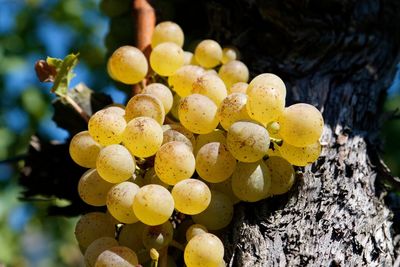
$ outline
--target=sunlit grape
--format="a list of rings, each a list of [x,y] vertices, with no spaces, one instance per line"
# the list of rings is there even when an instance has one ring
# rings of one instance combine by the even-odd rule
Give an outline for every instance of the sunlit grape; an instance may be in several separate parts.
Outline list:
[[[180,26],[177,24],[173,22],[169,21],[165,21],[158,24],[155,26],[151,41],[151,45],[153,48],[162,43],[167,42],[172,42],[176,44],[181,47],[183,47],[182,46],[184,42],[184,34]]]
[[[83,167],[90,168],[94,168],[96,165],[96,160],[102,146],[94,140],[90,135],[88,131],[82,131],[74,136],[71,141],[69,147],[69,153],[74,162]]]

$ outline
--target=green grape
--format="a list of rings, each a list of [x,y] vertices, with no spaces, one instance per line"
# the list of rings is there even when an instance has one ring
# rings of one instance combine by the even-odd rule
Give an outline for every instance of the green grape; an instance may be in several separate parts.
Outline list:
[[[208,233],[198,235],[194,236],[188,243],[185,248],[184,253],[184,260],[187,267],[219,267],[223,261],[224,253],[224,248],[223,244],[220,239],[216,236],[212,234]]]
[[[142,235],[145,225],[141,222],[136,222],[138,223],[130,224],[126,224],[122,226],[118,237],[118,240],[121,245],[124,246],[128,247],[134,251],[137,252],[143,249],[144,247],[142,240]],[[139,261],[142,262],[142,260]]]
[[[180,181],[186,179],[190,178],[193,174],[195,170],[195,159],[193,154],[190,148],[184,143],[177,141],[173,141],[162,145],[158,152],[156,154],[154,166],[157,176],[165,183],[170,185],[174,185]]]
[[[210,190],[218,191],[219,192],[223,193],[229,197],[232,201],[233,204],[236,204],[240,202],[240,200],[234,193],[232,187],[232,179],[231,177],[226,180],[222,182],[218,183],[210,183],[209,186]]]
[[[142,80],[146,75],[148,70],[148,66],[147,59],[141,51],[135,47],[131,46],[123,46],[114,51],[109,60],[110,61],[109,66],[110,72],[116,80],[126,84],[135,84]]]
[[[261,159],[266,155],[269,148],[270,140],[267,130],[263,127],[253,122],[240,121],[232,124],[228,131],[227,138],[227,146],[229,150],[234,157],[240,161],[245,162],[255,162]]]
[[[285,98],[286,96],[286,87],[284,83],[280,77],[274,74],[270,73],[264,73],[259,75],[252,79],[251,83],[251,87],[263,87],[268,89],[269,88],[276,90]]]
[[[102,252],[98,257],[95,264],[95,267],[134,267],[139,264],[137,255],[134,251],[126,247],[122,246],[117,246],[110,248]]]
[[[150,64],[153,70],[158,74],[162,76],[170,76],[174,74],[179,68],[183,66],[184,62],[184,53],[181,47],[174,43],[170,42],[166,42],[158,45],[154,47],[150,55]]]
[[[178,132],[182,134],[189,139],[192,144],[193,148],[196,144],[196,138],[193,133],[180,124],[176,123],[172,123],[172,124],[163,125],[163,130],[166,131],[170,129]]]
[[[223,55],[221,61],[224,64],[228,63],[230,61],[235,60],[239,58],[239,52],[235,47],[229,46],[231,47],[224,47],[222,51],[223,53]]]
[[[173,117],[174,119],[179,120],[179,116],[178,112],[180,103],[180,99],[181,99],[179,95],[178,94],[174,94],[173,98],[173,102],[172,107],[170,111],[170,113]]]
[[[97,239],[90,244],[86,250],[84,254],[84,258],[85,264],[88,267],[94,267],[97,257],[104,251],[111,248],[119,245],[117,241],[113,238],[109,237],[99,237],[101,238]]]
[[[96,169],[90,169],[83,174],[79,181],[78,186],[78,192],[82,200],[86,203],[93,206],[102,206],[106,205],[106,197],[109,190],[114,184],[108,182],[101,178]]]
[[[208,233],[208,231],[206,227],[200,224],[193,224],[187,229],[186,234],[186,240],[189,242],[194,236],[206,233]]]
[[[191,141],[183,134],[177,131],[172,129],[167,129],[169,130],[164,131],[163,136],[163,144],[173,141],[178,141],[184,143],[189,146],[192,151],[193,149],[193,145]]]
[[[228,88],[228,94],[237,93],[241,93],[245,94],[247,93],[248,83],[244,82],[238,82],[233,84],[232,85],[232,86]]]
[[[125,119],[129,121],[137,117],[149,117],[155,120],[161,125],[163,124],[165,116],[164,108],[162,102],[156,97],[152,95],[148,94],[137,94],[131,98],[127,104],[126,108],[126,112]]]
[[[211,73],[207,73],[198,78],[193,84],[192,87],[193,85],[192,93],[195,93],[204,95],[208,97],[218,106],[223,100],[227,95],[227,91],[224,82],[216,75]]]
[[[216,128],[218,124],[217,109],[217,105],[211,100],[207,97],[203,95],[197,94],[193,94],[181,99],[179,108],[178,112],[180,121],[183,126],[189,130],[194,133],[201,134],[206,134],[212,132]]]
[[[115,238],[115,226],[111,222],[110,218],[104,213],[98,212],[92,212],[84,215],[80,218],[76,225],[75,230],[75,236],[82,251],[85,251],[86,249],[92,242],[101,237],[110,237]]]
[[[314,162],[317,160],[321,153],[321,146],[319,142],[317,142],[311,145],[309,145],[305,147],[299,147],[293,146],[288,143],[284,141],[282,145],[278,148],[280,155],[290,163],[293,165],[298,166],[305,166]]]
[[[160,225],[152,226],[144,226],[143,232],[142,235],[142,240],[144,245],[147,249],[151,249],[153,248],[157,250],[159,250],[169,245],[173,238],[173,227],[170,221],[166,221],[166,222]]]
[[[281,89],[273,82],[268,83],[268,79],[264,79],[263,76],[258,76],[251,81],[248,87],[247,92],[248,97],[247,106],[247,110],[251,118],[261,123],[266,124],[272,121],[276,121],[281,114],[283,113],[285,105],[285,94],[283,94]]]
[[[141,157],[145,158],[149,157],[153,155],[157,152],[161,145],[163,141],[163,131],[159,123],[155,120],[149,117],[137,117],[129,121],[124,132],[122,140],[127,149],[136,157]]]
[[[209,40],[204,40],[199,43],[196,47],[195,49],[194,56],[197,62],[202,66],[206,68],[211,68],[215,67],[220,64],[223,55],[221,46],[220,46],[216,41],[212,40],[207,39]]]
[[[231,199],[226,195],[222,193],[217,191],[211,190],[211,200],[209,205],[206,210],[199,214],[193,215],[192,218],[195,223],[204,225],[207,229],[212,230],[218,230],[223,228],[227,226],[231,222],[233,215],[233,204]]]
[[[231,125],[237,121],[244,120],[251,120],[247,112],[246,106],[247,100],[247,95],[242,93],[232,93],[223,100],[219,107],[218,116],[220,123],[225,130],[229,129]]]
[[[192,53],[188,51],[184,51],[184,65],[188,65],[192,64],[192,60],[194,56],[193,53]]]
[[[280,129],[279,133],[282,137],[284,141],[294,146],[303,147],[316,143],[322,135],[324,125],[324,121],[322,115],[318,109],[311,105],[304,103],[298,103],[285,108],[283,112],[279,118]]]
[[[130,153],[124,146],[120,145],[111,145],[103,148],[100,152],[96,163],[97,171],[102,178],[108,182],[113,183],[119,183],[127,180],[134,174],[136,165],[135,160]]]
[[[229,178],[235,170],[236,166],[236,160],[229,151],[225,145],[217,142],[212,142],[205,145],[201,147],[196,156],[196,170],[200,177],[205,180],[212,183],[218,183],[223,181]]]
[[[171,109],[173,104],[173,96],[170,89],[166,86],[164,84],[158,83],[154,83],[147,85],[142,91],[143,94],[149,94],[155,96],[162,102],[164,109],[166,115]]]
[[[243,82],[247,83],[249,78],[249,71],[247,67],[243,62],[237,60],[233,60],[221,66],[218,73],[220,77],[224,82],[227,88],[229,88],[234,84],[239,82]]]
[[[169,185],[163,182],[157,175],[153,166],[152,168],[148,169],[145,174],[144,177],[144,185],[153,184],[161,185],[162,186],[168,189],[169,187]]]
[[[158,24],[156,26],[153,33],[151,40],[151,44],[152,48],[154,48],[160,44],[166,42],[172,42],[176,44],[180,47],[182,47],[184,42],[184,34],[182,30],[179,25],[173,22],[169,21],[165,21]]]
[[[126,122],[124,118],[114,112],[110,112],[110,110],[100,110],[91,116],[88,123],[88,130],[91,137],[100,144],[104,146],[112,144],[116,144],[120,143],[122,138],[122,134],[126,126]]]
[[[240,200],[250,202],[254,202],[258,201],[267,197],[271,186],[271,176],[268,169],[262,161],[252,163],[245,163],[239,162],[235,172],[232,176],[232,188],[234,193]]]
[[[133,204],[133,209],[136,216],[140,221],[148,225],[152,226],[161,224],[167,221],[172,214],[174,209],[174,201],[172,196],[170,192],[165,188],[159,185],[144,185],[139,191],[136,195]]]
[[[291,164],[285,159],[280,157],[273,156],[268,158],[265,162],[265,164],[269,171],[271,178],[271,187],[269,191],[269,195],[278,195],[283,194],[289,191],[293,184],[295,180],[295,173],[293,168]]]
[[[134,223],[138,221],[138,219],[135,215],[132,208],[135,196],[139,190],[139,186],[134,183],[130,182],[123,182],[118,184],[111,188],[107,195],[107,208],[111,215],[119,221],[123,223]]]
[[[179,96],[182,97],[188,96],[191,92],[192,88],[192,84],[201,76],[205,73],[205,70],[201,67],[193,65],[185,65],[180,68],[171,76],[169,76],[168,83]]]
[[[208,206],[210,202],[211,198],[211,193],[207,185],[203,182],[199,180],[195,179],[186,179],[176,183],[171,192],[174,199],[175,209],[182,213],[190,215],[197,214],[205,210]]]
[[[74,162],[83,167],[88,168],[94,168],[96,165],[96,160],[101,149],[101,145],[96,142],[90,135],[88,131],[83,131],[76,134],[72,139],[69,146],[69,153]]]
[[[194,152],[195,156],[203,145],[213,142],[218,142],[222,144],[226,144],[226,136],[225,131],[223,131],[219,129],[216,129],[211,132],[207,134],[201,134],[196,137],[196,144]]]

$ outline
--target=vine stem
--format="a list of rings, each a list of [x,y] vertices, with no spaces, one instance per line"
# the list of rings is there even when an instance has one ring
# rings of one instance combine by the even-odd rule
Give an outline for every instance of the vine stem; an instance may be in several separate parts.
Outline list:
[[[155,26],[156,21],[156,17],[154,8],[150,5],[149,0],[133,0],[132,2],[133,14],[136,19],[135,24],[136,22],[136,30],[137,28],[136,37],[136,45],[138,49],[142,50],[148,59],[151,51],[151,39]],[[132,90],[132,95],[139,94],[142,88],[141,88],[140,84],[134,84]],[[147,78],[142,82],[142,86],[146,86]]]

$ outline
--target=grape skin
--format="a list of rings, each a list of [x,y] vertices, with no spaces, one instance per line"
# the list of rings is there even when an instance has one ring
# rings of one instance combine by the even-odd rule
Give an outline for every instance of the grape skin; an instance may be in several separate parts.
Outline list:
[[[234,47],[224,47],[222,51],[223,53],[223,55],[221,61],[224,64],[228,63],[230,61],[238,59],[239,55],[239,51]]]
[[[223,100],[219,107],[218,112],[218,116],[220,123],[225,130],[228,130],[233,123],[237,121],[244,120],[251,120],[250,116],[248,115],[246,107],[247,99],[247,95],[242,93],[232,93]]]
[[[151,45],[153,49],[154,48],[160,44],[166,42],[172,42],[176,44],[180,47],[182,47],[184,42],[184,34],[180,26],[174,22],[168,21],[167,21],[157,24],[152,35],[151,41]]]
[[[227,88],[229,88],[234,84],[240,82],[242,82],[247,83],[249,78],[249,71],[247,67],[243,62],[237,60],[233,60],[221,66],[218,73],[220,77],[224,82]]]
[[[122,134],[126,127],[126,123],[125,118],[113,112],[108,111],[110,110],[100,110],[91,116],[90,120],[89,118],[88,129],[89,133],[92,138],[100,144],[104,146],[112,144],[116,144],[120,143],[122,138]]]
[[[220,105],[223,100],[227,95],[227,92],[226,87],[223,81],[216,75],[211,73],[207,73],[198,78],[193,84],[192,94],[193,93],[195,93],[204,95],[211,99],[218,106]]]
[[[247,93],[248,83],[244,82],[238,82],[233,84],[232,85],[232,86],[228,88],[228,95],[234,93],[242,93],[246,94]]]
[[[269,158],[264,162],[269,171],[271,178],[271,187],[269,191],[269,195],[278,195],[283,194],[288,192],[293,185],[295,179],[295,175],[294,170],[291,164],[283,158],[274,156]]]
[[[163,124],[165,117],[165,110],[161,100],[154,96],[149,94],[137,94],[128,101],[126,108],[126,113],[125,118],[128,122],[133,119],[137,117],[149,117],[155,120],[161,125]]]
[[[205,233],[208,233],[208,231],[205,226],[204,226],[200,224],[192,224],[186,231],[186,240],[189,242],[194,236]]]
[[[118,237],[119,239],[119,243],[123,246],[129,247],[131,249],[136,252],[137,252],[144,249],[144,246],[142,242],[142,236],[143,230],[145,226],[142,222],[136,222],[138,223],[131,224],[127,224],[123,225],[120,232]]]
[[[226,132],[219,129],[216,129],[211,132],[207,134],[201,134],[196,137],[196,144],[194,152],[194,153],[196,156],[201,147],[208,143],[214,142],[218,142],[222,144],[226,144]]]
[[[110,248],[102,252],[98,257],[95,264],[95,267],[134,267],[139,264],[138,259],[138,258],[135,252],[130,249],[126,247],[120,246],[117,246]]]
[[[242,121],[233,123],[228,131],[227,138],[227,146],[229,150],[234,157],[240,161],[245,162],[255,162],[261,159],[266,155],[269,148],[270,140],[267,130],[263,127],[255,123]]]
[[[73,137],[70,143],[69,149],[69,153],[74,162],[83,167],[88,168],[94,168],[96,165],[96,160],[101,149],[101,145],[96,142],[90,135],[88,131],[82,131]]]
[[[182,213],[191,215],[200,213],[205,210],[208,206],[210,202],[211,198],[211,192],[207,185],[203,182],[199,180],[195,179],[186,179],[177,183],[172,189],[171,193],[174,199],[175,209]]]
[[[317,142],[311,145],[309,145],[305,147],[299,147],[293,146],[284,141],[281,147],[278,146],[278,150],[281,156],[284,158],[293,165],[298,166],[305,166],[316,161],[321,153],[321,146],[319,142]]]
[[[200,77],[205,73],[205,70],[201,67],[193,65],[185,65],[180,68],[171,76],[169,76],[168,82],[169,84],[172,88],[180,97],[184,97],[188,96],[191,92],[192,88],[192,84]]]
[[[174,43],[170,42],[166,42],[158,45],[153,49],[150,55],[150,64],[153,70],[158,74],[162,76],[170,76],[174,74],[176,70],[183,66],[184,62],[184,53],[181,47]]]
[[[166,86],[164,84],[158,83],[153,83],[148,85],[143,89],[141,93],[145,94],[149,94],[154,96],[159,99],[162,102],[164,109],[166,115],[171,109],[173,104],[173,96],[170,89]]]
[[[168,190],[161,186],[151,184],[153,185],[146,185],[141,188],[135,196],[133,204],[133,209],[136,216],[140,221],[148,225],[152,226],[161,224],[167,221],[172,214],[174,209],[174,201],[172,196]]]
[[[221,47],[217,42],[213,40],[208,39],[202,41],[196,46],[194,54],[196,61],[202,66],[206,68],[212,68],[220,64],[222,57],[222,49]]]
[[[94,267],[98,256],[104,251],[108,249],[119,245],[117,241],[113,238],[109,237],[102,237],[98,239],[97,239],[90,244],[86,250],[84,254],[84,260],[87,267]]]
[[[223,261],[224,253],[224,248],[222,243],[218,237],[212,234],[208,233],[198,235],[194,236],[187,244],[184,252],[184,260],[187,267],[219,267],[221,262]]]
[[[144,228],[142,234],[142,239],[144,246],[148,249],[155,248],[153,249],[159,250],[169,245],[173,238],[173,227],[170,221],[168,221],[160,225],[152,226],[144,226]]]
[[[178,141],[184,143],[192,150],[193,150],[193,145],[191,141],[183,134],[177,131],[172,129],[167,129],[169,130],[164,131],[163,136],[163,144],[173,141]]]
[[[139,190],[139,186],[131,182],[123,182],[116,185],[110,189],[107,195],[107,207],[112,216],[122,223],[134,223],[138,221],[138,219],[135,215],[132,208],[135,195],[136,195]]]
[[[108,182],[101,178],[96,169],[90,169],[83,174],[79,181],[78,186],[78,192],[82,200],[86,203],[93,206],[102,206],[106,205],[106,198],[107,194],[110,189],[114,184]]]
[[[134,173],[136,164],[134,159],[130,153],[124,146],[120,145],[111,145],[104,148],[100,152],[96,164],[97,170],[99,174],[102,178],[108,182],[113,183],[119,183],[128,180]]]

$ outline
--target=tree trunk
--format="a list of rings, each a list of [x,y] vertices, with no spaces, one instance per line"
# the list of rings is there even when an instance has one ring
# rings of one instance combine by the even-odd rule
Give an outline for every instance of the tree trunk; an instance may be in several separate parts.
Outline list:
[[[399,59],[399,36],[400,0],[379,0],[314,0],[259,1],[247,0],[229,1],[209,1],[207,8],[213,37],[225,43],[232,43],[240,48],[244,61],[254,74],[272,72],[280,75],[287,85],[288,93],[287,105],[297,102],[311,103],[321,109],[326,123],[322,140],[324,147],[321,158],[311,166],[306,166],[290,193],[254,204],[239,204],[235,210],[234,221],[225,236],[226,259],[231,266],[392,266],[396,257],[392,224],[392,214],[384,201],[382,187],[376,181],[381,179],[377,151],[380,143],[378,136],[381,119],[382,105],[386,95],[386,91],[394,75],[395,66]]]

